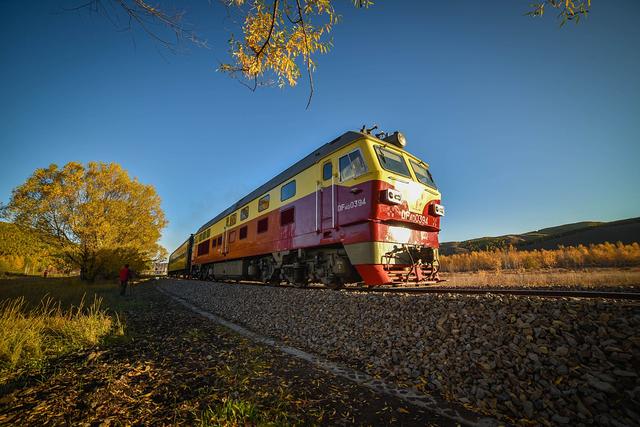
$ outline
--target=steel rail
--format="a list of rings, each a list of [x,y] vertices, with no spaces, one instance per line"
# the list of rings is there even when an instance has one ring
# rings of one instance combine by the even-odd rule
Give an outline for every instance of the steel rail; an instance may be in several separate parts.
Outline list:
[[[461,294],[480,295],[484,294],[507,295],[559,298],[590,298],[613,299],[640,300],[640,292],[610,291],[566,290],[567,289],[534,289],[512,288],[495,288],[491,289],[473,288],[454,288],[450,287],[446,288],[440,287],[409,288],[395,287],[351,288],[347,287],[342,289],[349,291],[384,292],[400,293],[423,294]]]

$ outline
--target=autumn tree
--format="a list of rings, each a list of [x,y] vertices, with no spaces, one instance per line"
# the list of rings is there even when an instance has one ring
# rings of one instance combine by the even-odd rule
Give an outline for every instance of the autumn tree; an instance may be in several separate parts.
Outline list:
[[[135,269],[142,269],[153,259],[167,252],[158,243],[161,233],[167,222],[160,206],[160,199],[153,186],[140,183],[136,178],[132,179],[122,167],[114,163],[92,162],[85,166],[76,162],[71,162],[60,168],[52,163],[48,168],[38,169],[21,185],[13,190],[10,202],[3,210],[3,214],[18,226],[31,229],[39,233],[50,244],[58,248],[60,256],[64,257],[70,264],[80,269],[82,279],[92,281],[99,275],[116,271],[122,263],[127,262]]]
[[[314,90],[313,74],[316,64],[314,56],[328,52],[333,44],[329,34],[341,18],[335,8],[349,3],[358,8],[367,8],[375,3],[371,0],[219,0],[227,9],[230,16],[237,15],[238,35],[231,33],[229,41],[229,60],[220,64],[217,70],[227,73],[252,90],[260,86],[295,86],[304,72],[308,80],[310,89],[307,107],[311,101]],[[177,50],[182,41],[188,41],[204,47],[206,42],[198,37],[193,27],[185,22],[185,11],[173,11],[153,5],[147,0],[90,0],[83,2],[72,10],[87,9],[106,16],[119,27],[128,30],[137,26],[163,46],[173,51]],[[543,16],[549,10],[557,11],[561,25],[568,21],[577,22],[589,12],[592,0],[542,0],[522,7],[525,14],[535,17]]]

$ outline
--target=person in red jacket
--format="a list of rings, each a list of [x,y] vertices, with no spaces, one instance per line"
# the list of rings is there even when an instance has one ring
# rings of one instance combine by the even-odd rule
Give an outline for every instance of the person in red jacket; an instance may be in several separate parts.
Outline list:
[[[126,288],[128,284],[128,282],[132,275],[131,271],[129,268],[129,264],[125,264],[123,268],[122,267],[119,273],[119,274],[121,290],[120,294],[124,296],[126,292]]]

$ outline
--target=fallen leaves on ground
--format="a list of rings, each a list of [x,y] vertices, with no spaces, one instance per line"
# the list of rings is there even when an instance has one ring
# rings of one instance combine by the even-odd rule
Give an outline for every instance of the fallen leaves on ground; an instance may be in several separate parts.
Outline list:
[[[379,395],[368,389],[319,370],[306,362],[285,355],[274,349],[256,344],[222,327],[183,308],[154,290],[152,284],[142,285],[134,297],[141,301],[134,310],[125,312],[127,329],[125,336],[107,344],[66,355],[50,362],[42,371],[22,374],[0,384],[0,424],[43,425],[47,424],[100,425],[104,426],[125,424],[156,425],[178,424],[221,425],[252,425],[261,424],[290,425],[319,425],[386,424],[421,425],[450,423],[419,408],[408,406],[398,399]]]

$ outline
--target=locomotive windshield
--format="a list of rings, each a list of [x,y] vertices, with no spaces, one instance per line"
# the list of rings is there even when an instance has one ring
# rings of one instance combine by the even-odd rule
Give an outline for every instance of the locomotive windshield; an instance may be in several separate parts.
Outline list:
[[[380,146],[376,146],[375,149],[380,163],[383,168],[391,172],[411,178],[411,176],[407,165],[402,155],[393,151],[387,149]]]
[[[366,172],[367,168],[361,153],[359,149],[355,150],[339,159],[340,175],[341,182],[351,178],[354,178],[363,174]]]
[[[430,172],[426,167],[412,160],[410,160],[411,165],[418,181],[425,185],[430,186],[428,187],[436,188],[436,185]]]

